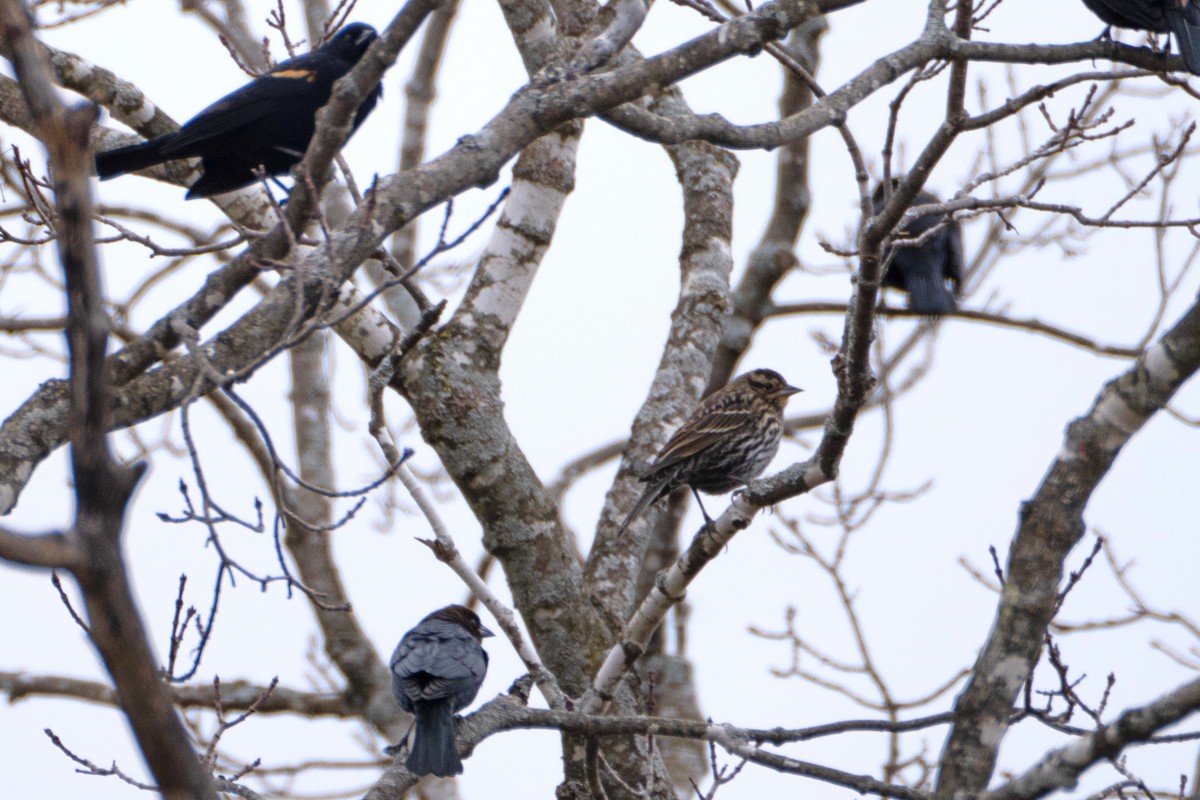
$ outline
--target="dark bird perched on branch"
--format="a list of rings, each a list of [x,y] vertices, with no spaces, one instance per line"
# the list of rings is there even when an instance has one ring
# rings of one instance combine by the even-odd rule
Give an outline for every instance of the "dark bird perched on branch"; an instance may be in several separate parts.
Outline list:
[[[1084,4],[1098,17],[1109,26],[1150,31],[1157,33],[1171,33],[1188,69],[1192,74],[1200,75],[1200,0],[1083,0]]]
[[[373,27],[359,22],[345,26],[319,49],[281,62],[268,72],[212,104],[183,125],[178,131],[138,144],[100,153],[96,157],[97,174],[103,180],[175,159],[201,158],[203,174],[188,190],[187,199],[207,197],[245,187],[260,179],[257,170],[271,177],[288,171],[300,161],[315,132],[315,113],[329,101],[333,84],[353,68],[377,37]],[[359,106],[352,124],[352,132],[358,128],[383,93],[378,85]]]
[[[474,612],[461,605],[450,605],[428,615],[401,639],[390,661],[393,694],[401,708],[415,716],[415,734],[406,764],[409,771],[418,776],[431,773],[439,777],[462,774],[463,766],[454,741],[453,715],[472,702],[483,682],[488,663],[488,656],[481,646],[482,638],[493,636]]]
[[[901,242],[895,242],[894,253],[881,282],[881,286],[899,289],[909,294],[909,309],[925,315],[937,316],[954,310],[957,306],[956,299],[963,276],[963,249],[961,229],[958,223],[950,219],[926,241],[914,246],[906,246]],[[905,228],[896,230],[896,239],[916,239],[943,222],[943,215],[933,214],[919,217]],[[873,193],[873,209],[876,214],[881,212],[886,202],[884,185],[880,184]],[[921,190],[915,197],[913,205],[935,204],[940,202],[934,195]],[[892,179],[893,190],[898,184],[898,179]]]
[[[620,534],[651,503],[685,485],[690,487],[707,522],[711,522],[698,493],[723,494],[743,485],[761,474],[776,454],[782,434],[783,411],[788,397],[803,390],[789,385],[777,372],[769,369],[757,369],[740,376],[707,397],[668,441],[641,480],[647,487],[619,529]]]

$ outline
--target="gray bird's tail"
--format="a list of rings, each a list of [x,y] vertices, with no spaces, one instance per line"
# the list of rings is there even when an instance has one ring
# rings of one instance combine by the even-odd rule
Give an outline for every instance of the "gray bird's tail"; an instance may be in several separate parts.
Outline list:
[[[1166,17],[1178,49],[1184,60],[1189,71],[1193,74],[1200,75],[1200,0],[1186,0],[1186,4],[1182,4],[1177,0],[1171,0],[1164,4]]]
[[[409,771],[418,776],[430,774],[440,777],[462,774],[463,766],[454,742],[453,713],[448,700],[417,703],[415,709],[415,732],[412,748],[406,762]]]

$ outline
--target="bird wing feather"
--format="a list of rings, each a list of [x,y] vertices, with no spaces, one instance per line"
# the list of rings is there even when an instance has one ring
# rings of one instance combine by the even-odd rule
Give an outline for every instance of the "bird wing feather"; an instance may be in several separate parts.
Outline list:
[[[391,668],[407,695],[413,700],[428,700],[454,696],[471,687],[477,689],[486,672],[487,659],[478,642],[464,632],[460,635],[409,634],[401,643],[393,657]]]
[[[163,153],[180,153],[187,148],[266,117],[288,117],[310,108],[318,108],[324,101],[316,103],[311,84],[320,79],[315,53],[308,53],[283,62],[270,71],[208,106],[186,123],[163,149]]]
[[[175,154],[184,158],[187,149],[206,142],[216,137],[268,117],[288,118],[319,107],[324,103],[315,104],[310,90],[298,85],[302,80],[291,78],[272,78],[264,76],[205,109],[180,129],[177,136],[161,149],[164,154]],[[292,92],[280,91],[293,88]]]
[[[1166,32],[1167,26],[1163,11],[1165,4],[1160,0],[1088,0],[1084,0],[1084,4],[1106,23],[1117,27],[1137,29],[1159,32]]]
[[[652,468],[652,472],[657,472],[709,449],[733,432],[754,424],[755,415],[744,410],[731,408],[714,408],[690,421],[676,432],[662,449]]]

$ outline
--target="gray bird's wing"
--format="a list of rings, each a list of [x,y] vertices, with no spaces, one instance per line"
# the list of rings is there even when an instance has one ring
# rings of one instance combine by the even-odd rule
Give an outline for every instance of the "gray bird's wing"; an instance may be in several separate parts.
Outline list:
[[[405,636],[395,651],[391,663],[394,689],[398,697],[404,696],[411,702],[452,698],[455,711],[471,703],[486,673],[487,658],[478,640],[456,625],[436,621],[418,627]]]

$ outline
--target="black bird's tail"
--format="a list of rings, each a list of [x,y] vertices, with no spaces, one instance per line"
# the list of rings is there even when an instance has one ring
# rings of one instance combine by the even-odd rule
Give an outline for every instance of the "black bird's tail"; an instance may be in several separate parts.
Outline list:
[[[934,275],[923,272],[916,274],[910,274],[906,276],[906,290],[909,295],[909,308],[913,311],[930,316],[937,316],[954,311],[956,307],[955,299],[945,285],[944,281]]]
[[[1186,5],[1182,5],[1176,0],[1170,0],[1164,4],[1166,17],[1178,49],[1184,60],[1189,71],[1195,75],[1200,75],[1200,0],[1186,0]]]
[[[454,741],[453,714],[448,698],[439,701],[418,702],[415,707],[415,733],[412,748],[406,762],[409,771],[418,776],[432,773],[440,778],[463,773],[463,766]]]
[[[95,160],[97,176],[103,180],[139,170],[170,160],[171,157],[165,157],[160,153],[166,137],[159,137],[148,141],[96,154]]]

